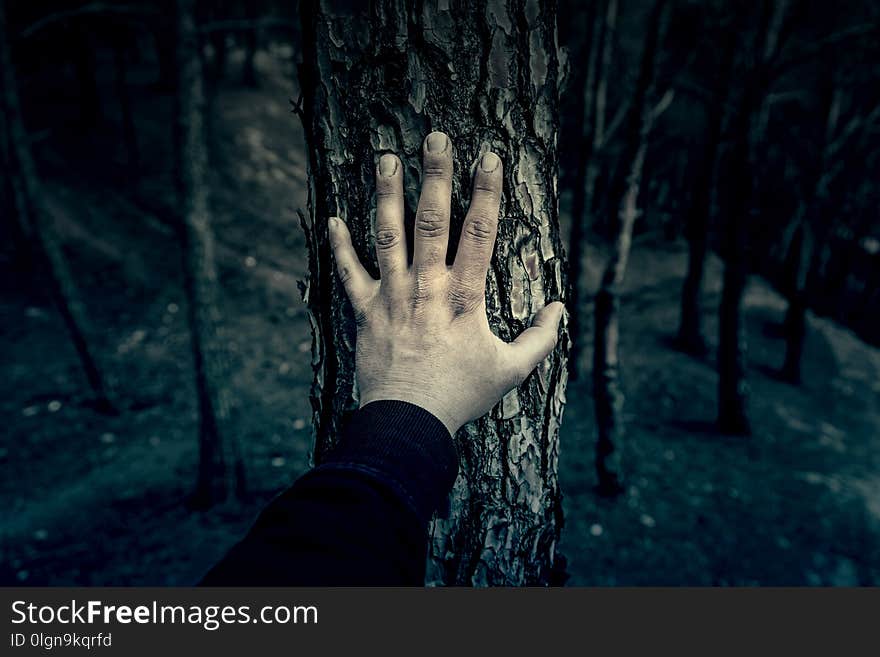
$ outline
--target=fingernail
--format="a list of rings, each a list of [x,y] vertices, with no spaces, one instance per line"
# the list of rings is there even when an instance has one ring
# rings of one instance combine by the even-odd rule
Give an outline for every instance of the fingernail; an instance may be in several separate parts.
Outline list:
[[[397,172],[398,160],[394,155],[388,154],[383,154],[379,161],[379,172],[381,176],[388,177],[392,176]]]
[[[494,172],[500,163],[500,158],[495,154],[491,152],[487,152],[482,156],[480,166],[482,170],[487,173]]]
[[[328,226],[330,231],[333,232],[337,231],[339,227],[339,219],[335,217],[330,217],[328,221]]]
[[[441,153],[445,151],[448,145],[449,140],[446,134],[441,132],[431,132],[426,139],[426,146],[428,151],[434,153]]]

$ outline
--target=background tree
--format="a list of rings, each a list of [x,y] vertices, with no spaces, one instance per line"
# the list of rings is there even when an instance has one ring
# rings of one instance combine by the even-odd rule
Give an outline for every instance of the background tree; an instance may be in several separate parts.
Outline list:
[[[353,356],[355,335],[351,311],[331,266],[326,219],[334,214],[347,220],[359,256],[377,274],[372,226],[374,165],[382,152],[396,152],[403,161],[410,228],[419,190],[421,143],[430,130],[445,130],[456,144],[452,235],[459,233],[467,202],[471,165],[489,147],[506,162],[502,217],[487,287],[487,309],[491,326],[506,341],[527,327],[532,315],[548,301],[565,299],[564,263],[557,218],[556,177],[557,95],[556,6],[554,2],[460,4],[447,8],[413,2],[381,0],[360,13],[344,3],[303,1],[303,64],[300,75],[304,96],[301,112],[308,139],[311,221],[305,222],[310,246],[310,277],[302,292],[311,312],[313,335],[315,459],[319,463],[333,443],[344,414],[357,407]],[[568,343],[564,336],[553,356],[484,418],[463,428],[456,437],[462,465],[447,513],[432,522],[427,581],[432,584],[540,584],[552,581],[555,551],[562,520],[557,476],[558,432],[564,400]]]
[[[595,299],[594,312],[593,394],[595,403],[597,436],[595,463],[598,481],[597,489],[601,494],[611,495],[621,492],[620,447],[623,430],[622,412],[624,397],[620,382],[619,323],[620,288],[623,282],[632,241],[634,224],[639,213],[638,204],[648,143],[656,118],[672,101],[672,92],[667,92],[658,104],[656,93],[656,69],[668,15],[666,0],[657,0],[651,10],[645,32],[646,36],[635,88],[626,120],[626,141],[622,157],[623,165],[618,180],[612,185],[610,207],[617,208],[616,233]]]
[[[719,30],[707,30],[712,36],[710,56],[718,55],[716,72],[705,102],[706,112],[706,128],[697,170],[694,175],[691,196],[684,219],[684,233],[688,243],[688,257],[687,270],[681,293],[680,323],[676,340],[677,346],[685,352],[699,356],[705,354],[707,349],[702,328],[702,287],[706,260],[709,253],[710,228],[714,185],[726,107],[731,93],[731,76],[736,54],[737,41],[733,21],[725,14],[719,22]]]
[[[751,430],[747,414],[746,349],[747,344],[742,315],[742,303],[748,279],[749,235],[752,228],[751,216],[754,211],[757,157],[762,144],[766,95],[771,81],[770,69],[781,49],[780,39],[787,0],[766,0],[759,5],[757,25],[751,42],[742,54],[743,90],[730,122],[729,186],[730,190],[722,233],[721,252],[724,262],[722,298],[719,308],[718,387],[718,429],[725,433],[748,434]]]
[[[43,275],[53,301],[63,320],[95,399],[96,407],[106,412],[115,411],[105,377],[96,359],[87,309],[78,288],[54,228],[52,215],[46,206],[38,172],[31,151],[30,142],[23,119],[15,71],[11,56],[4,1],[0,3],[0,82],[2,86],[3,114],[1,143],[8,188],[12,193],[14,213],[17,224],[13,233],[25,239],[34,256],[35,263]]]
[[[236,437],[228,430],[230,408],[227,355],[218,305],[218,290],[214,237],[211,225],[207,183],[208,156],[205,140],[204,83],[199,45],[200,39],[195,23],[194,0],[178,0],[178,68],[176,120],[177,176],[179,203],[181,210],[180,235],[183,248],[183,264],[199,417],[199,472],[193,503],[198,506],[206,506],[224,499],[233,492],[241,496],[244,492],[244,468]]]
[[[579,372],[582,343],[582,316],[584,312],[581,293],[586,239],[593,215],[597,183],[603,159],[603,150],[610,138],[606,130],[608,83],[611,67],[618,10],[618,0],[590,3],[587,25],[590,35],[584,65],[575,67],[584,73],[576,78],[582,91],[579,113],[582,118],[572,201],[569,262],[571,283],[571,299],[570,332],[573,337],[569,361],[570,376],[575,380]],[[625,112],[619,110],[616,116],[621,118]],[[619,121],[614,120],[611,125],[619,125]]]

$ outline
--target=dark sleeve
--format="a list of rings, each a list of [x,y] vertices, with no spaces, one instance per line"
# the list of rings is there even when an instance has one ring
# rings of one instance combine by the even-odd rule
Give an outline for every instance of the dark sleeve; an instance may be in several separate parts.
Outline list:
[[[415,405],[398,401],[378,401],[366,405],[354,413],[343,431],[338,447],[323,463],[300,478],[261,513],[251,530],[203,579],[202,585],[221,586],[423,585],[427,543],[427,525],[434,511],[445,501],[457,475],[458,458],[449,432],[437,418]]]

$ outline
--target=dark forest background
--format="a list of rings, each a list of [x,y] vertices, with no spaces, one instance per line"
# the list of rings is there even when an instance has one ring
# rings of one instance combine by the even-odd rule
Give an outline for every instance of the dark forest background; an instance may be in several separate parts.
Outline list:
[[[560,476],[566,517],[561,542],[569,584],[880,585],[880,160],[880,7],[872,1],[559,0],[559,40],[564,64],[560,114],[560,218],[569,259],[571,354],[568,400],[561,432]],[[306,244],[298,214],[307,204],[307,163],[297,80],[303,42],[297,5],[291,1],[111,2],[5,1],[0,49],[2,188],[0,294],[0,432],[0,584],[185,584],[193,582],[245,531],[262,505],[308,467],[311,447],[312,338],[298,283],[308,275]],[[235,437],[236,458],[223,460],[218,434]]]

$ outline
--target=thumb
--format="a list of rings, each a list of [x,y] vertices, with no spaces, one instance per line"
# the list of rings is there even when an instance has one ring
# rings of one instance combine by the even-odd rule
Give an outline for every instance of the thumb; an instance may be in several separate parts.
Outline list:
[[[558,327],[564,311],[564,305],[560,302],[553,302],[544,307],[535,314],[531,326],[520,334],[510,345],[512,364],[514,368],[514,377],[517,385],[523,381],[535,368],[555,348],[558,337]]]

